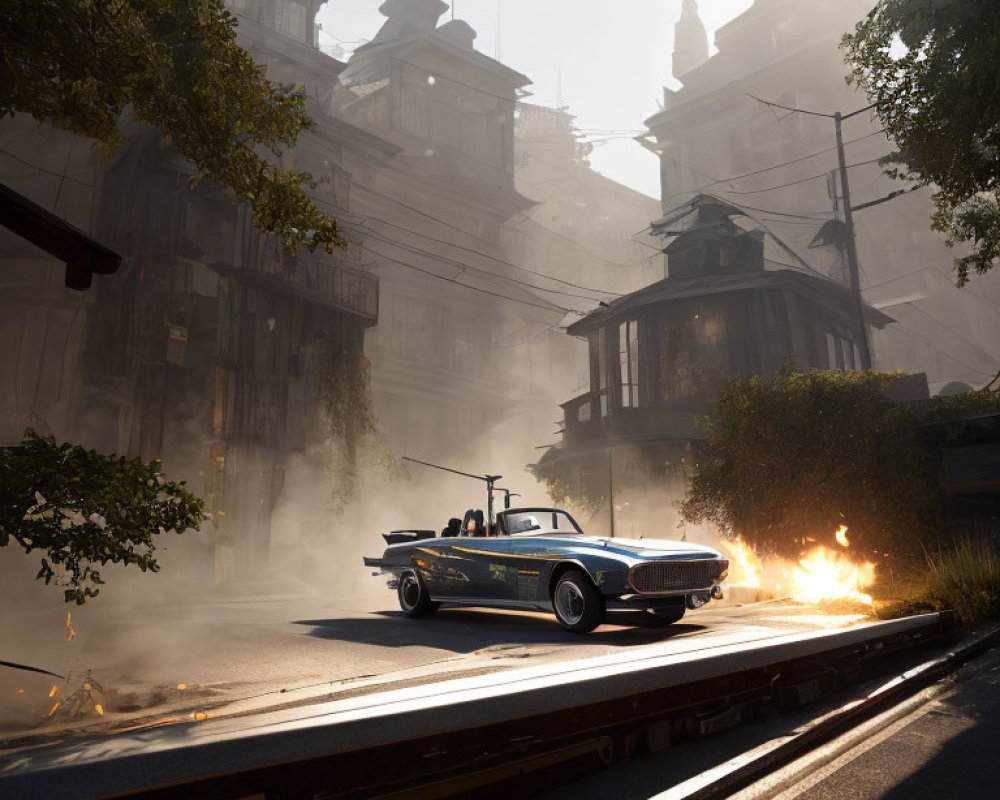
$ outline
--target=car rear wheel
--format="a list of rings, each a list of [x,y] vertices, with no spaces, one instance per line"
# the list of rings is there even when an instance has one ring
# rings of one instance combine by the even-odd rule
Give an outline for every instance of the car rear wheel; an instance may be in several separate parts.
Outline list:
[[[553,595],[553,605],[556,617],[562,626],[571,632],[584,633],[592,631],[603,622],[605,614],[605,606],[602,598],[588,577],[578,570],[570,570],[563,574],[557,582]]]
[[[440,603],[431,601],[426,585],[417,572],[408,571],[401,575],[397,585],[397,593],[401,610],[407,615],[413,617],[422,616],[436,611]]]

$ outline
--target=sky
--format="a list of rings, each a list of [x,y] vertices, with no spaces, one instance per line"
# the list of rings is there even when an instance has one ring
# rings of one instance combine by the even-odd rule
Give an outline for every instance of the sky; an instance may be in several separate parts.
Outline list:
[[[576,118],[576,125],[596,144],[590,159],[594,169],[656,199],[660,196],[658,159],[631,138],[644,131],[644,120],[657,113],[664,86],[675,89],[681,85],[671,76],[674,26],[680,15],[682,0],[454,0],[453,9],[442,14],[441,24],[454,17],[465,20],[477,31],[476,48],[532,79],[527,102],[550,106],[565,105]],[[382,0],[328,0],[317,17],[322,27],[319,44],[326,49],[339,46],[349,51],[372,37],[386,19],[377,11]],[[751,6],[754,0],[699,0],[698,7],[712,44],[714,31]]]

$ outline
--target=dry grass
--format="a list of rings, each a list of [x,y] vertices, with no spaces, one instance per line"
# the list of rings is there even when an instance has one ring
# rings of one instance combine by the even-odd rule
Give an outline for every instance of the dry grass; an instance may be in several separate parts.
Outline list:
[[[960,537],[953,546],[930,558],[930,577],[927,589],[927,595],[945,607],[957,610],[966,625],[970,625],[1000,618],[1000,540],[989,532],[984,531]]]

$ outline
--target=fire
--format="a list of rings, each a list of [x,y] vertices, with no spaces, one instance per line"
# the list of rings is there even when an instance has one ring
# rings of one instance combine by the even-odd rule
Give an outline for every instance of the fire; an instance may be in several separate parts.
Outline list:
[[[794,600],[807,603],[816,603],[835,600],[852,600],[868,605],[872,605],[872,597],[863,590],[874,583],[875,565],[869,562],[855,563],[844,554],[832,551],[822,546],[818,546],[805,555],[791,570],[789,577],[791,581],[791,595]]]
[[[836,541],[841,546],[847,548],[850,544],[846,534],[848,529],[846,525],[840,525],[835,534]]]
[[[200,722],[205,721],[208,717],[208,713],[200,711],[192,714],[191,716],[195,721]]]
[[[98,703],[94,703],[94,709],[98,716],[104,716],[104,710],[102,705]]]
[[[812,604],[841,600],[848,600],[872,606],[872,597],[864,591],[874,583],[875,565],[866,561],[854,561],[847,552],[830,549],[821,545],[812,546],[797,563],[774,557],[759,557],[746,541],[738,536],[734,540],[723,539],[718,546],[730,560],[730,572],[726,583],[732,587],[743,587],[760,590],[767,594],[789,597],[799,602]],[[842,549],[850,547],[846,525],[840,525],[833,536]],[[803,537],[803,544],[817,541],[811,537]]]
[[[55,697],[59,690],[59,686],[58,685],[54,685],[50,691],[48,697],[51,698]]]
[[[763,570],[757,555],[741,537],[737,536],[734,540],[723,540],[720,547],[730,559],[730,570],[727,582],[730,586],[743,586],[751,588],[760,588]]]
[[[66,627],[68,632],[67,641],[74,639],[76,635],[71,622],[71,613],[67,611]]]

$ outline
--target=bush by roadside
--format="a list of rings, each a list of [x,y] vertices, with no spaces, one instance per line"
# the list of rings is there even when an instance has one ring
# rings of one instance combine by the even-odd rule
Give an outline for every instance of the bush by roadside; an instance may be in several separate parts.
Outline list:
[[[927,596],[944,607],[956,609],[967,626],[990,620],[1000,619],[1000,541],[986,530],[963,536],[944,552],[930,557],[930,577],[927,588]]]
[[[714,522],[726,533],[739,534],[759,552],[772,552],[794,560],[812,543],[830,543],[839,525],[848,526],[852,552],[868,558],[890,554],[894,563],[924,564],[924,555],[944,525],[939,473],[950,421],[1000,411],[1000,397],[986,390],[903,405],[894,402],[885,390],[904,376],[900,373],[787,370],[773,375],[725,381],[716,413],[701,421],[708,435],[708,448],[695,467],[681,510],[689,522]]]

